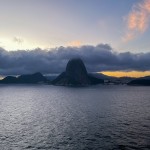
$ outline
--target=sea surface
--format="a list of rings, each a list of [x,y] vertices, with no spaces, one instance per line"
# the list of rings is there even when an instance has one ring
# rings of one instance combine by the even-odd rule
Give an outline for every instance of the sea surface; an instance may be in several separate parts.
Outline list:
[[[80,88],[54,86],[50,85],[0,85],[0,150],[75,150],[150,150],[150,87],[114,85],[102,85]]]

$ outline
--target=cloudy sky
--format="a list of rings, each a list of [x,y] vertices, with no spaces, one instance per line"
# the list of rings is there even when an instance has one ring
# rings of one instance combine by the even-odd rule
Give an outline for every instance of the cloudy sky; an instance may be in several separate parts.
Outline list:
[[[44,73],[58,73],[63,70],[68,59],[75,56],[82,57],[86,63],[88,70],[96,72],[103,71],[107,72],[109,75],[111,73],[126,72],[122,75],[127,75],[127,72],[134,72],[135,77],[140,74],[145,75],[149,74],[150,68],[150,62],[148,58],[150,50],[150,0],[1,0],[0,7],[0,74],[2,75],[26,73],[30,73],[33,71],[40,71]]]

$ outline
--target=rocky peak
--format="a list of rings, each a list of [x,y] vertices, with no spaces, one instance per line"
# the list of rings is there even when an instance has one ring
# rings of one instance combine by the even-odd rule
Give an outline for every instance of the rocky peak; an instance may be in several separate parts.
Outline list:
[[[73,59],[69,60],[69,61],[66,68],[66,75],[69,79],[72,84],[89,84],[90,81],[89,80],[87,76],[87,71],[83,62],[80,58],[75,58],[77,59]]]
[[[52,81],[52,84],[57,85],[62,85],[69,86],[67,85],[80,86],[86,86],[92,84],[103,83],[103,80],[97,79],[94,77],[89,76],[87,72],[86,68],[83,62],[80,58],[77,58],[69,60],[66,67],[66,71],[60,74],[56,79]]]

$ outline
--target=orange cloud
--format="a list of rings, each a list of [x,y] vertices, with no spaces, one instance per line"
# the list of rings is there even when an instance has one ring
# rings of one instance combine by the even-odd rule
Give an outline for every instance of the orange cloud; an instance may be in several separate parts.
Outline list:
[[[69,43],[68,46],[77,47],[81,46],[81,41],[73,41]]]
[[[123,36],[123,41],[125,41],[126,42],[131,40],[137,37],[137,35],[144,33],[147,29],[149,25],[150,15],[150,0],[142,0],[142,2],[135,4],[132,8],[132,9],[127,18],[127,31],[124,37]]]

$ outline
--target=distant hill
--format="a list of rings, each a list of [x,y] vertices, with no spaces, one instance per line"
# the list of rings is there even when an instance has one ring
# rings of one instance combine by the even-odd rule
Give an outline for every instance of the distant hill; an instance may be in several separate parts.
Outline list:
[[[144,76],[146,77],[141,77],[137,79],[135,79],[129,82],[128,85],[139,85],[146,86],[150,86],[150,76]]]
[[[44,75],[44,76],[47,80],[52,81],[57,78],[58,74],[52,74],[50,75]]]
[[[89,75],[91,75],[95,77],[100,79],[107,80],[118,79],[116,77],[110,76],[105,75],[101,73],[89,73]]]
[[[138,79],[143,79],[150,80],[150,76],[144,76],[146,77],[141,77]]]
[[[126,80],[130,81],[136,79],[135,77],[120,77],[118,78],[122,80]]]
[[[7,84],[12,83],[16,83],[17,82],[17,78],[12,76],[8,76],[4,78],[5,79],[0,80],[0,83],[6,83]]]
[[[135,79],[137,80],[132,80],[132,81],[127,84],[129,85],[137,85],[146,86],[150,86],[150,80],[146,79]]]
[[[32,84],[37,83],[45,83],[49,81],[40,73],[38,72],[33,74],[21,75],[17,77],[9,76],[8,76],[1,80],[0,81],[1,84],[13,84],[11,83],[20,84],[30,84],[34,83]]]
[[[80,58],[75,58],[77,59],[73,59],[69,60],[69,61],[66,67],[66,71],[60,74],[57,78],[52,81],[52,84],[56,85],[71,86],[85,86],[89,85],[96,84],[104,83],[104,80],[100,79],[88,74],[85,66],[83,62]]]
[[[109,83],[120,84],[126,84],[135,79],[137,78],[131,77],[117,77],[105,75],[101,73],[89,73],[89,75],[91,75],[97,78],[105,80]]]

